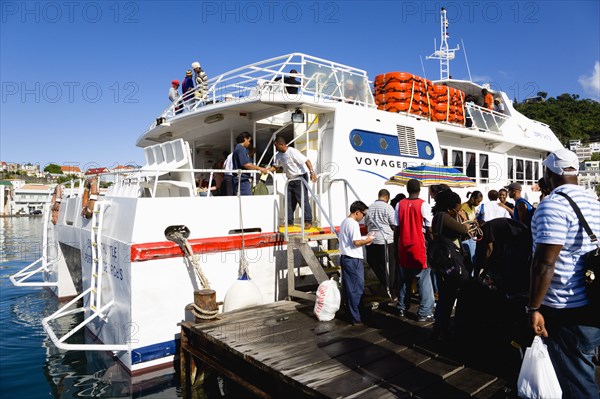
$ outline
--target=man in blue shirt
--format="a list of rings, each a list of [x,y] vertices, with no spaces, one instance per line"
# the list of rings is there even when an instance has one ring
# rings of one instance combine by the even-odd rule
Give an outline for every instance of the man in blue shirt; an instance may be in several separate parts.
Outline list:
[[[579,161],[576,155],[563,147],[550,154],[543,163],[545,167],[544,179],[552,191],[540,204],[533,216],[532,229],[535,250],[531,268],[530,298],[526,311],[530,317],[530,323],[535,334],[543,336],[563,393],[563,398],[600,398],[595,378],[595,366],[592,359],[595,351],[600,344],[600,316],[587,297],[585,289],[584,255],[596,247],[587,235],[570,203],[559,192],[566,194],[577,204],[593,232],[600,235],[600,204],[593,194],[587,192],[577,184]]]
[[[253,164],[247,150],[251,143],[252,139],[251,135],[247,132],[241,132],[236,139],[237,144],[234,150],[232,158],[233,162],[233,169],[259,170],[263,174],[269,173],[267,169]],[[251,195],[250,173],[242,173],[238,176],[235,172],[233,175],[233,195]]]

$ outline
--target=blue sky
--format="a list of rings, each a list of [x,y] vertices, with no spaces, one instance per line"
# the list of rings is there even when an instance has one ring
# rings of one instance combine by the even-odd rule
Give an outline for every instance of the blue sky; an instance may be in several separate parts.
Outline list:
[[[134,146],[136,140],[168,104],[168,90],[172,79],[182,80],[192,61],[199,61],[210,77],[253,62],[293,52],[301,52],[367,70],[371,79],[382,72],[405,71],[422,75],[421,56],[429,79],[439,78],[439,62],[424,59],[433,52],[433,39],[439,39],[439,8],[444,5],[448,11],[451,47],[464,42],[473,80],[486,82],[520,100],[544,90],[554,97],[563,93],[579,94],[583,98],[600,99],[600,1],[467,1],[445,2],[411,1],[229,1],[2,1],[0,5],[0,160],[10,162],[55,163],[83,168],[143,162],[142,150]],[[469,78],[462,50],[451,64],[452,77],[462,79]]]

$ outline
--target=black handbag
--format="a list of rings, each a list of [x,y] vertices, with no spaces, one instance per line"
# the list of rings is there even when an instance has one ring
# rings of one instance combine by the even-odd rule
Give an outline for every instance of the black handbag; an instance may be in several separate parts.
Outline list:
[[[436,216],[432,231],[434,236],[433,240],[428,244],[427,251],[427,262],[432,269],[437,270],[446,278],[450,280],[463,281],[469,279],[469,273],[464,263],[464,256],[461,249],[456,246],[453,241],[442,234],[443,220],[442,211]]]
[[[586,293],[589,299],[592,303],[597,305],[600,304],[600,243],[587,222],[578,206],[569,195],[563,192],[556,192],[556,194],[560,195],[567,199],[570,204],[577,215],[581,224],[590,238],[591,242],[597,246],[594,250],[590,251],[584,255],[585,271],[585,281]]]

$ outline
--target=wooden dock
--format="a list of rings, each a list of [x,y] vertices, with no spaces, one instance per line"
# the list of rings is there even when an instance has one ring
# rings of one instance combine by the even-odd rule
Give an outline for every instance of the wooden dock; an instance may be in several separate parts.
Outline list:
[[[181,346],[181,372],[184,397],[193,397],[192,387],[197,365],[206,365],[242,387],[256,398],[409,398],[494,398],[507,397],[504,393],[506,382],[492,375],[469,367],[433,352],[424,345],[429,339],[430,325],[396,319],[387,328],[357,327],[336,319],[329,322],[319,322],[312,313],[313,303],[307,302],[282,301],[267,305],[245,309],[221,315],[219,320],[200,324],[182,323]]]

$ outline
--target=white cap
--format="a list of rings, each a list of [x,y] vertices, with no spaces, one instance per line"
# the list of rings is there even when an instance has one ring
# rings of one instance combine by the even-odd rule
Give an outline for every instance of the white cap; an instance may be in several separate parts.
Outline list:
[[[550,170],[554,173],[558,175],[573,176],[577,175],[579,170],[579,159],[575,153],[565,148],[561,148],[552,152],[543,162],[543,166],[547,167]],[[573,170],[565,170],[565,169],[573,168]]]
[[[200,63],[198,62],[193,62],[191,65],[192,69],[199,68],[200,68]]]

